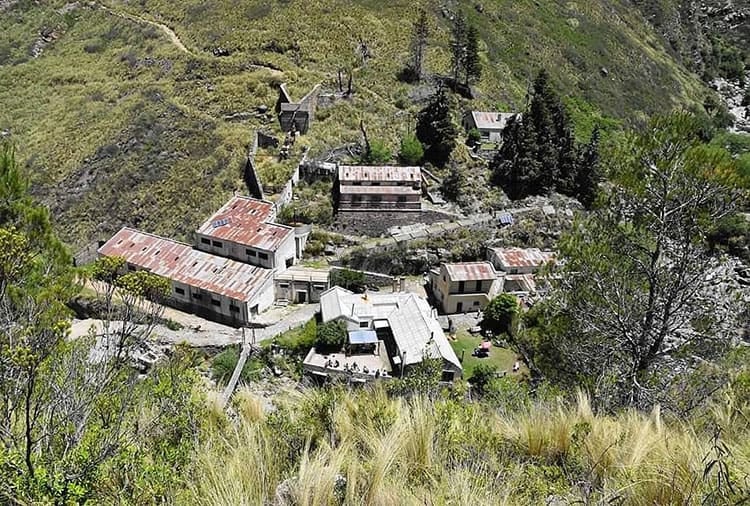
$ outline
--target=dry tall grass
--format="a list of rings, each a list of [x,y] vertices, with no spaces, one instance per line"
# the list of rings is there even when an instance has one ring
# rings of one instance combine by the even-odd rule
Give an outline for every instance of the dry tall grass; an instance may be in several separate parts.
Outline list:
[[[390,398],[381,390],[352,392],[312,390],[294,394],[279,403],[278,411],[266,415],[248,391],[239,392],[236,423],[218,424],[200,450],[194,483],[185,502],[210,505],[241,504],[269,504],[314,506],[335,505],[484,504],[541,504],[553,497],[567,502],[602,503],[609,501],[630,505],[699,504],[714,490],[715,480],[703,473],[712,458],[711,435],[686,423],[665,422],[657,409],[647,414],[631,411],[608,417],[593,412],[587,397],[581,393],[575,403],[539,403],[522,412],[501,415],[480,405],[441,400]],[[724,441],[732,453],[727,463],[736,488],[734,498],[740,498],[750,471],[749,424],[733,422],[725,431],[733,437]],[[732,418],[747,420],[747,409]],[[723,414],[712,421],[727,421]],[[301,436],[305,445],[297,445]]]

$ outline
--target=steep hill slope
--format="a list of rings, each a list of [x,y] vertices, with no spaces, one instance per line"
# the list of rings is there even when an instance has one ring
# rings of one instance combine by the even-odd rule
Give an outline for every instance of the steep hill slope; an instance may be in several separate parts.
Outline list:
[[[272,116],[257,113],[259,106],[273,107],[279,82],[286,81],[294,97],[300,97],[314,84],[323,83],[324,93],[334,91],[338,69],[353,69],[356,94],[350,99],[325,103],[310,134],[302,141],[317,153],[359,139],[358,121],[363,118],[372,137],[382,138],[395,148],[401,135],[412,128],[419,99],[430,90],[401,83],[395,78],[407,57],[411,25],[417,13],[413,3],[405,0],[217,1],[211,2],[154,0],[77,3],[20,1],[1,3],[0,40],[0,131],[13,140],[33,177],[35,194],[53,210],[62,237],[76,247],[108,235],[126,223],[154,232],[185,238],[198,222],[236,189],[242,189],[240,169],[252,129],[260,126],[281,133]],[[479,4],[460,2],[461,7],[480,30],[484,71],[473,108],[522,108],[529,79],[541,67],[547,68],[568,102],[584,137],[597,119],[612,124],[637,120],[651,113],[703,101],[704,86],[676,60],[638,10],[624,0],[581,2],[487,0]],[[448,73],[450,20],[458,2],[425,2],[434,28],[427,59],[428,72]],[[283,180],[283,168],[269,159],[264,175],[272,185]],[[219,58],[211,53],[220,46],[230,54]],[[361,58],[363,45],[371,57]]]

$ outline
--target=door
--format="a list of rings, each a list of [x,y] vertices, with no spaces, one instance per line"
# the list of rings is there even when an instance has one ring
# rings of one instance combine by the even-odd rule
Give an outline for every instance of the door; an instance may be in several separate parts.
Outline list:
[[[456,305],[456,312],[459,313],[463,312],[463,304],[462,302],[458,302]]]
[[[301,303],[306,303],[307,297],[307,293],[305,292],[297,292],[297,302],[303,304]]]

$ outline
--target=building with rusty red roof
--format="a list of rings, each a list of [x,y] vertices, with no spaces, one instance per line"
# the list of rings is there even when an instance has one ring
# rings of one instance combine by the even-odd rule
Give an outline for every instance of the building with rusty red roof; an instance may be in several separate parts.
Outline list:
[[[443,312],[447,314],[468,312],[483,309],[496,295],[502,291],[502,280],[490,262],[466,262],[462,263],[442,263],[438,269],[432,270],[429,274],[430,286],[433,296]]]
[[[495,268],[508,274],[531,274],[535,273],[544,265],[554,261],[556,255],[552,252],[544,252],[536,248],[498,248],[488,248],[488,256]]]
[[[271,306],[274,300],[273,271],[211,254],[195,249],[190,245],[125,227],[99,248],[98,255],[125,258],[127,271],[144,270],[168,279],[171,283],[171,292],[166,303],[179,308],[236,325],[245,325],[251,321],[252,316]]]
[[[265,268],[282,270],[294,264],[299,250],[295,242],[295,233],[292,227],[275,223],[275,208],[273,203],[248,197],[235,196],[199,227],[196,233],[196,248],[207,252]]]
[[[396,211],[421,211],[422,180],[420,167],[378,166],[361,166],[339,165],[334,188],[334,200],[339,211],[391,210]]]

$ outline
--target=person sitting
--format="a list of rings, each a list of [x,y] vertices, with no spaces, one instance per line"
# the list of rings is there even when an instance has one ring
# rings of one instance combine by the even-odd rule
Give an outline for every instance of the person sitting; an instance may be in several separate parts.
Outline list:
[[[363,366],[363,369],[362,369],[365,374],[369,374],[369,370],[367,366]]]
[[[334,365],[335,368],[339,368],[340,364],[339,360],[337,359],[336,358]]]

